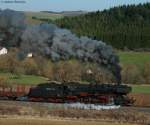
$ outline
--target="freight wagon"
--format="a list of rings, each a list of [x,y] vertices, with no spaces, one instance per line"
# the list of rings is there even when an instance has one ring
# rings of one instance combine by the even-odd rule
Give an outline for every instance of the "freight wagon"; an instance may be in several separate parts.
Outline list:
[[[27,95],[29,93],[31,86],[25,85],[1,85],[0,88],[0,99],[4,99],[15,100],[19,97]]]

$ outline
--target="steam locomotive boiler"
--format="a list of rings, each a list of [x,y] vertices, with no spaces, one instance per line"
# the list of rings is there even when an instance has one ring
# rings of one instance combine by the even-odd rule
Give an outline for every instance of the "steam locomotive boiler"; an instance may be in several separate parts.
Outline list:
[[[121,105],[130,105],[134,102],[132,100],[127,97],[127,94],[131,92],[131,87],[130,87],[126,85],[121,85],[103,84],[89,84],[71,83],[63,83],[59,84],[54,82],[52,83],[39,84],[38,86],[31,88],[27,96],[29,101],[35,101],[39,102],[39,101],[55,103],[68,103],[77,102],[95,104],[101,104],[106,105],[110,104]]]

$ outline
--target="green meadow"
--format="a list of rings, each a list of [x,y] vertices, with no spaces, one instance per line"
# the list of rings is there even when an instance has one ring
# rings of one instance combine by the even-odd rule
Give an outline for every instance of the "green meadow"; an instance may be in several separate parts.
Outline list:
[[[143,68],[145,63],[150,62],[150,52],[134,52],[130,51],[132,52],[118,52],[119,57],[120,59],[120,63],[123,64],[134,64],[138,66],[139,67]]]

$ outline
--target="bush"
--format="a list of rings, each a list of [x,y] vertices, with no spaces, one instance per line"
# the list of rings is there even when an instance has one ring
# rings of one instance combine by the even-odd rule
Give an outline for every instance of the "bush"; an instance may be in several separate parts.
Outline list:
[[[53,76],[54,78],[53,73],[53,65],[51,61],[47,61],[42,69],[41,74],[43,76],[49,78],[49,80],[53,80]]]
[[[24,70],[25,74],[30,75],[38,75],[38,65],[36,63],[34,59],[30,58],[26,58],[22,63],[22,66]]]
[[[95,79],[96,83],[111,83],[115,82],[115,80],[111,72],[103,68],[100,68],[96,70],[94,76],[95,74]]]
[[[78,61],[72,60],[68,61],[61,61],[56,64],[55,65],[53,69],[54,76],[54,80],[59,81],[81,81],[81,69],[80,65],[81,66]]]
[[[145,84],[150,84],[150,62],[148,62],[144,64],[143,76],[145,80]]]
[[[5,84],[6,82],[7,84],[7,78],[3,76],[0,76],[0,86]]]
[[[1,55],[0,58],[0,70],[3,71],[8,72],[15,73],[17,69],[15,69],[19,67],[19,62],[15,57],[14,59],[15,55],[13,54],[8,54],[6,55]]]

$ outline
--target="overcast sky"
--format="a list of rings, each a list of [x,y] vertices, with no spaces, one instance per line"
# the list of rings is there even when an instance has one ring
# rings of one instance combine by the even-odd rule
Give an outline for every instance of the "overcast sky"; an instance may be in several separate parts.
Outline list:
[[[5,3],[1,2],[6,0],[4,0],[0,0],[0,8],[2,9],[6,9],[6,8],[23,11],[45,11],[43,10],[50,11],[66,11],[71,10],[73,11],[78,10],[93,11],[107,9],[111,7],[120,5],[129,4],[137,4],[141,3],[150,2],[150,0],[23,0],[27,2],[25,3]],[[16,1],[14,0],[8,0],[11,1]],[[22,0],[17,0],[20,1],[24,1]]]

